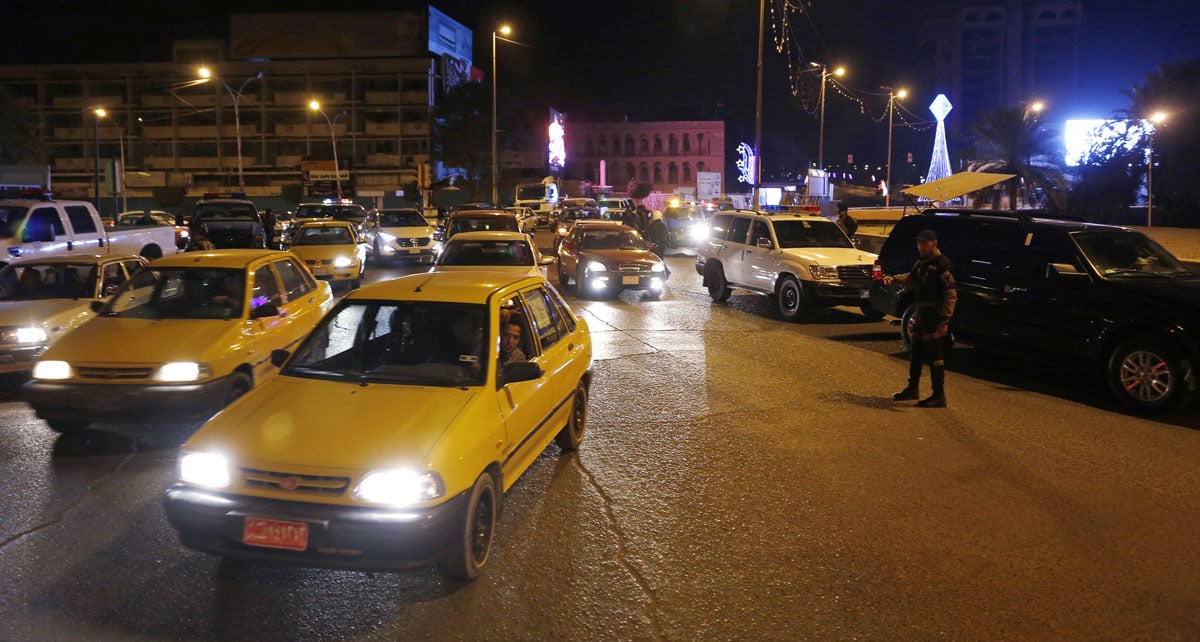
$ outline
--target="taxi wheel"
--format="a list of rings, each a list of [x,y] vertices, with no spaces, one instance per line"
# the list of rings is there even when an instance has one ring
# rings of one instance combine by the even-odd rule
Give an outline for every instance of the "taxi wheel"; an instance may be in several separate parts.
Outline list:
[[[73,435],[81,433],[87,428],[89,422],[84,422],[60,420],[46,420],[47,425],[53,430],[61,434],[68,435]]]
[[[476,578],[490,559],[500,506],[501,498],[497,483],[490,472],[484,471],[477,480],[471,492],[462,521],[458,525],[458,532],[453,538],[449,548],[439,564],[444,575],[456,580],[472,580]]]
[[[571,414],[566,425],[561,430],[556,437],[556,442],[563,451],[574,451],[578,449],[585,434],[587,419],[587,407],[588,391],[584,384],[580,383],[575,392],[572,404]]]
[[[800,321],[808,309],[808,302],[800,283],[793,277],[787,276],[780,283],[777,294],[777,302],[780,313],[784,320],[790,322]]]
[[[362,283],[361,277],[350,281],[350,288],[351,290],[360,288]]]
[[[707,286],[710,296],[713,300],[718,302],[727,300],[732,292],[727,283],[721,266],[713,264],[709,269],[707,276]]]
[[[227,406],[234,402],[238,398],[249,392],[253,385],[251,379],[243,373],[239,372],[232,375],[229,389],[226,397],[225,404]]]

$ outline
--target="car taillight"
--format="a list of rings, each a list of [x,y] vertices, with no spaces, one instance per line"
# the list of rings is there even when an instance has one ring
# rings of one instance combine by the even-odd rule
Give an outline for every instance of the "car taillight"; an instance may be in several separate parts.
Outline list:
[[[873,263],[872,272],[872,281],[882,282],[884,275],[880,261],[878,259]]]

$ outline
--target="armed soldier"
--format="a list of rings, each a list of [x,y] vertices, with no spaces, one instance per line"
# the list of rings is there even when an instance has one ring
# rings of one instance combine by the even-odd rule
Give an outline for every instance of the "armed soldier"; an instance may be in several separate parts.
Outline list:
[[[911,331],[912,344],[907,388],[892,395],[896,401],[919,399],[919,380],[924,364],[929,363],[933,389],[931,397],[920,400],[916,405],[920,407],[945,408],[947,403],[944,391],[944,342],[957,300],[957,291],[950,260],[939,251],[936,232],[926,229],[917,234],[916,239],[920,256],[909,274],[883,277],[884,284],[899,283],[915,286],[917,310],[914,327]]]

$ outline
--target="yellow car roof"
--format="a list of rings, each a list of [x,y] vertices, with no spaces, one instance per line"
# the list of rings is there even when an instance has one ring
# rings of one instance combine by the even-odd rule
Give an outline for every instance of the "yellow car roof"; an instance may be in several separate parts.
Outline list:
[[[425,273],[415,274],[363,286],[347,295],[347,299],[423,301],[453,302],[475,304],[485,304],[495,291],[526,281],[530,284],[545,282],[544,278],[492,271],[482,270]]]
[[[251,263],[262,258],[280,255],[290,255],[290,253],[277,250],[255,249],[224,249],[207,251],[182,253],[168,256],[152,261],[152,265],[166,267],[202,267],[243,269]]]
[[[312,227],[348,227],[353,228],[354,224],[348,221],[342,220],[305,220],[300,224],[299,228]]]
[[[19,266],[33,264],[43,265],[47,264],[96,263],[113,260],[122,261],[138,260],[143,257],[131,254],[123,255],[99,254],[71,254],[58,256],[34,256],[12,261],[8,265]]]

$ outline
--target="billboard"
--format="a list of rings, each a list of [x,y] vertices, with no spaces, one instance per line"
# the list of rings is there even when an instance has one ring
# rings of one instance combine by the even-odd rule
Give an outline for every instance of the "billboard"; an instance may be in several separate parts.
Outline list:
[[[718,172],[696,171],[697,189],[697,200],[706,200],[716,198],[722,195],[721,184],[722,174]]]
[[[426,49],[422,36],[422,17],[419,12],[387,11],[367,12],[287,13],[236,14],[230,17],[230,52],[233,59],[287,59],[420,56]]]
[[[1133,149],[1139,141],[1143,133],[1153,133],[1154,127],[1150,121],[1089,119],[1066,120],[1064,127],[1063,136],[1065,148],[1065,163],[1070,166],[1076,166],[1085,160],[1088,153],[1095,146],[1124,139],[1124,145],[1127,150]]]
[[[548,128],[548,161],[551,174],[556,174],[562,171],[566,161],[565,140],[565,114],[550,108],[550,120]]]
[[[466,68],[470,69],[473,57],[473,35],[472,31],[432,6],[428,6],[429,19],[428,32],[428,51],[438,55],[444,55],[456,58],[466,63]]]

